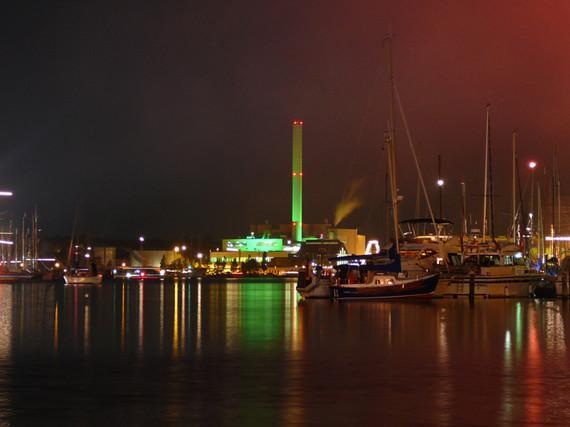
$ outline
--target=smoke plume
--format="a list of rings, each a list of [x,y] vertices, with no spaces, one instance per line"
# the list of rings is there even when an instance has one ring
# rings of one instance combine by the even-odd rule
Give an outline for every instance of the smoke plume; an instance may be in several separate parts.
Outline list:
[[[364,179],[358,179],[353,181],[345,194],[342,199],[337,206],[335,210],[334,226],[336,227],[339,223],[355,210],[362,205],[362,197],[358,194],[364,182]]]

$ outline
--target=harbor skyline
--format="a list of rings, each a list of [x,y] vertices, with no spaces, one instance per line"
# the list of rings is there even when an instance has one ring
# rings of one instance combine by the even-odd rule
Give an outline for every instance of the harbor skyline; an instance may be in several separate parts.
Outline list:
[[[11,5],[4,17],[1,43],[5,65],[0,71],[3,99],[2,107],[0,188],[14,191],[15,197],[2,200],[2,211],[21,212],[37,204],[43,231],[55,235],[70,234],[77,205],[80,213],[79,231],[101,236],[175,236],[182,230],[190,235],[235,235],[247,233],[249,224],[290,222],[291,120],[303,119],[304,181],[303,218],[307,223],[333,222],[335,209],[350,186],[360,181],[361,207],[346,217],[340,225],[358,228],[367,234],[382,234],[385,162],[382,147],[388,112],[386,63],[381,41],[389,30],[394,34],[394,64],[397,84],[433,204],[437,206],[437,157],[442,156],[443,215],[458,221],[460,181],[466,181],[473,216],[480,216],[484,161],[485,105],[490,102],[498,232],[504,232],[510,217],[511,132],[517,129],[522,185],[531,176],[525,165],[530,160],[538,161],[537,178],[550,171],[555,146],[561,166],[569,154],[570,128],[565,121],[570,105],[566,98],[570,61],[561,47],[570,42],[566,25],[570,12],[567,2],[537,3],[449,2],[359,2],[348,5],[338,1],[309,4],[294,1],[282,5],[251,2],[237,4],[157,3],[143,8],[130,5],[55,2],[39,6]],[[401,120],[395,121],[402,218],[414,215],[415,176]],[[560,167],[561,191],[564,197],[570,173]]]

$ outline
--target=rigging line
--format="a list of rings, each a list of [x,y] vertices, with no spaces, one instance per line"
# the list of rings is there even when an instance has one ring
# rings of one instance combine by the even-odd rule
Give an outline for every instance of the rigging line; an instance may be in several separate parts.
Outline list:
[[[434,215],[428,195],[423,177],[413,143],[407,120],[402,104],[398,88],[395,83],[394,85],[395,98],[398,104],[399,109],[402,120],[406,133],[409,145],[414,161],[418,176],[424,195],[432,222],[436,235],[439,240],[439,229],[436,224]]]

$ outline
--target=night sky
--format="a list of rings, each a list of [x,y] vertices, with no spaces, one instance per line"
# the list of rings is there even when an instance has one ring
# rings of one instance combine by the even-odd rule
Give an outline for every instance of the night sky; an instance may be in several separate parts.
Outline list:
[[[520,163],[535,159],[550,170],[553,149],[558,147],[563,195],[568,193],[570,174],[564,166],[570,154],[570,2],[566,1],[224,1],[180,1],[145,2],[14,2],[0,17],[0,116],[0,185],[15,192],[14,198],[1,200],[4,217],[18,217],[36,203],[45,235],[69,235],[77,205],[80,231],[103,238],[145,235],[154,237],[245,235],[253,222],[287,223],[290,219],[291,122],[295,117],[304,120],[304,222],[333,221],[336,205],[354,182],[363,182],[357,193],[363,205],[340,224],[373,235],[382,233],[385,165],[382,141],[388,115],[386,59],[381,40],[390,29],[394,35],[394,64],[397,83],[436,211],[437,154],[441,154],[446,185],[443,195],[444,215],[458,221],[461,179],[467,183],[469,210],[477,217],[481,211],[483,184],[485,104],[491,103],[497,227],[504,232],[510,213],[511,131],[518,129]],[[403,197],[401,217],[413,216],[416,174],[400,120],[397,129],[399,187]],[[529,172],[522,167],[521,181],[525,184]]]

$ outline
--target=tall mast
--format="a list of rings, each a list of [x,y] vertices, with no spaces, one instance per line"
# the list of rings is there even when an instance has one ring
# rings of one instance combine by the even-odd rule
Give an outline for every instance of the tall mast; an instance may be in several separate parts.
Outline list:
[[[516,219],[517,215],[516,198],[516,135],[517,137],[516,131],[513,131],[512,136],[512,236],[513,242],[516,242],[516,228],[517,230],[516,223],[517,223]]]
[[[537,225],[538,239],[537,248],[538,252],[537,256],[540,265],[544,260],[544,236],[543,217],[541,195],[541,190],[540,181],[537,184]]]
[[[26,267],[26,253],[25,226],[25,222],[26,214],[24,213],[22,218],[21,231],[21,242],[22,248],[21,246],[22,256],[22,260],[21,265],[24,270]]]
[[[37,205],[35,205],[33,214],[32,237],[32,268],[34,271],[37,270],[38,246],[38,222]]]
[[[395,174],[396,168],[395,148],[394,141],[395,137],[394,114],[394,77],[391,46],[392,42],[392,37],[390,33],[385,39],[386,52],[388,61],[389,79],[389,85],[390,103],[389,114],[388,133],[386,143],[387,147],[388,167],[390,182],[391,198],[395,244],[397,253],[399,253],[399,240],[397,187]]]
[[[551,241],[551,256],[558,256],[557,249],[554,238],[556,234],[560,235],[561,224],[560,211],[561,207],[560,202],[560,181],[558,167],[556,148],[555,146],[553,153],[552,166],[552,208]]]
[[[78,219],[79,211],[79,203],[76,204],[76,205],[74,218],[71,235],[68,249],[67,258],[66,263],[67,261],[67,267],[70,268],[71,266],[71,259],[72,253],[75,237],[77,223]]]
[[[467,229],[466,206],[466,186],[464,180],[461,183],[461,220],[460,235],[460,239],[461,253],[463,254],[465,253],[464,248],[464,240],[467,235]]]
[[[486,239],[487,212],[487,206],[488,184],[488,165],[489,143],[489,114],[490,106],[491,105],[487,104],[486,109],[486,123],[485,146],[485,155],[484,178],[483,206],[482,239],[484,242]]]
[[[554,239],[555,235],[556,201],[556,179],[555,181],[556,172],[555,167],[556,163],[556,149],[554,149],[553,154],[552,162],[551,185],[551,213],[550,236],[551,237],[550,244],[550,252],[551,256],[554,256]]]
[[[490,221],[489,227],[491,240],[495,242],[494,211],[494,189],[492,161],[491,137],[490,120],[490,115],[488,114],[487,126],[488,144],[488,157],[489,179],[489,201]]]

